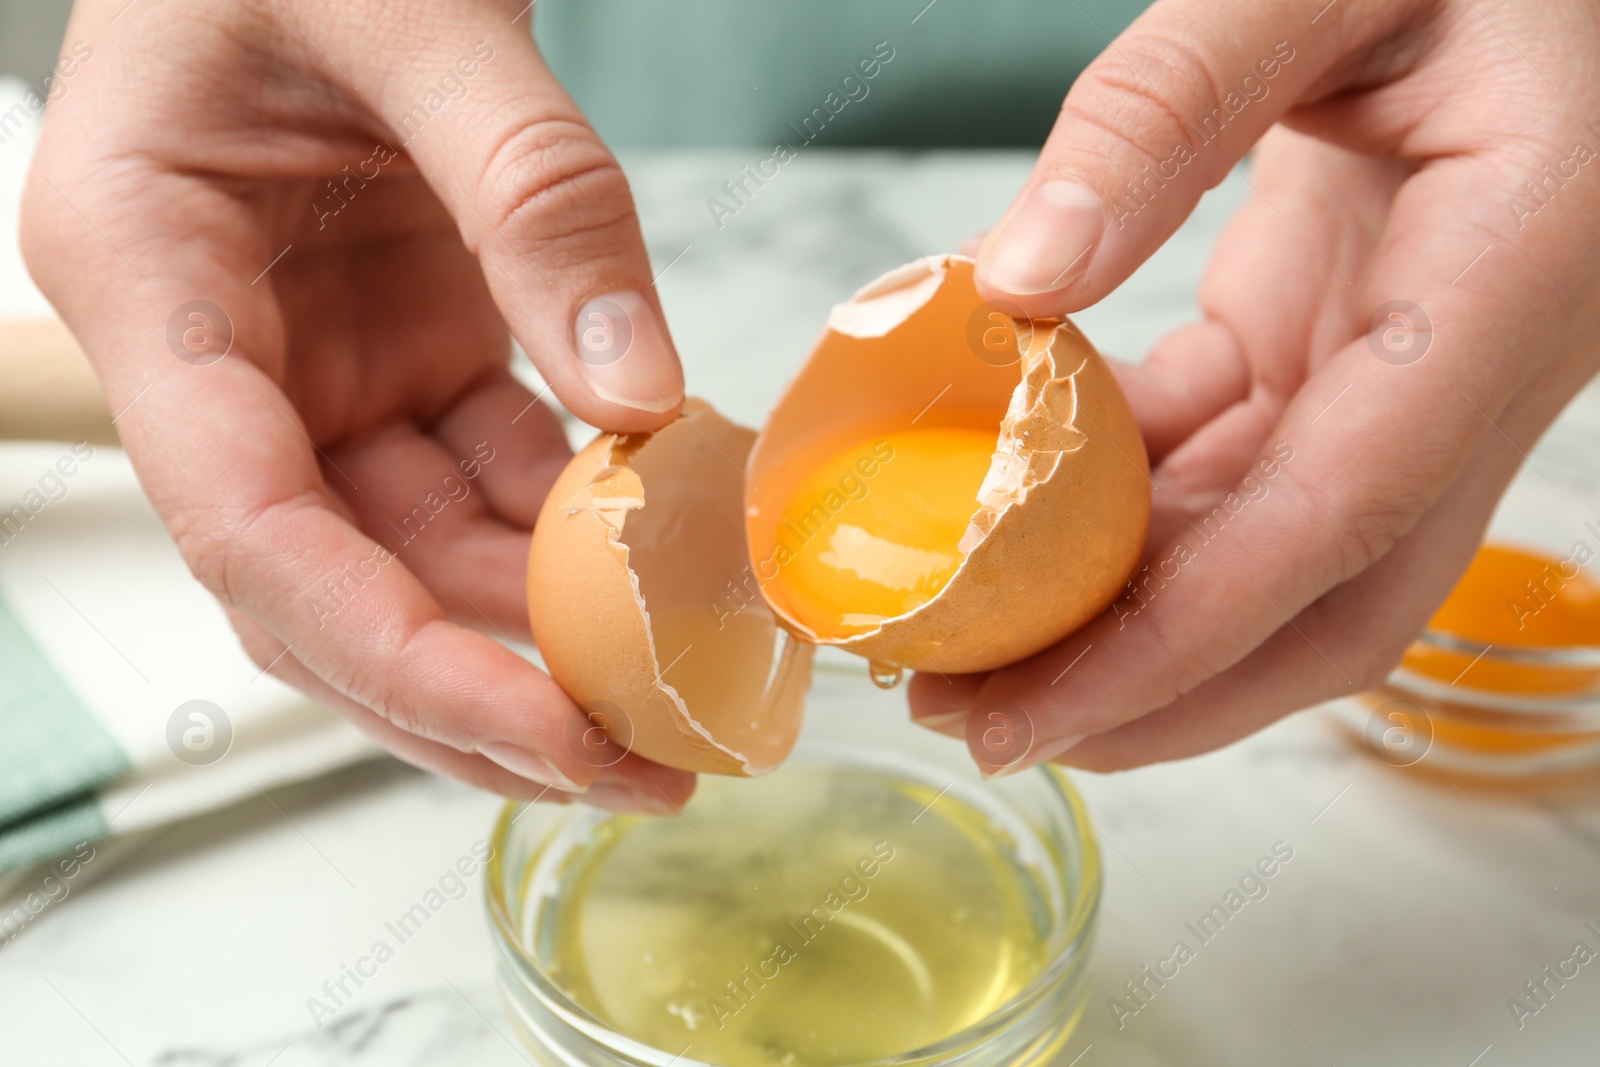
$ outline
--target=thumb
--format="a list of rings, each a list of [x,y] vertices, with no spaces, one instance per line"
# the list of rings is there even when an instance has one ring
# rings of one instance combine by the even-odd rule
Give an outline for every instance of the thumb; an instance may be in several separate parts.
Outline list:
[[[458,0],[426,18],[407,20],[411,41],[365,55],[368,78],[352,70],[352,80],[384,119],[456,222],[468,247],[477,255],[497,307],[558,398],[581,419],[612,431],[652,429],[670,420],[683,400],[683,375],[657,299],[630,189],[620,166],[542,60],[524,21],[513,23],[500,4]]]
[[[1300,0],[1160,0],[1114,41],[1075,81],[1026,187],[979,249],[977,277],[987,296],[1012,298],[1030,315],[1064,314],[1088,306],[1110,292],[1165,241],[1194,207],[1203,192],[1219,183],[1257,140],[1360,38],[1376,37],[1394,17],[1373,0],[1344,0],[1319,17]]]

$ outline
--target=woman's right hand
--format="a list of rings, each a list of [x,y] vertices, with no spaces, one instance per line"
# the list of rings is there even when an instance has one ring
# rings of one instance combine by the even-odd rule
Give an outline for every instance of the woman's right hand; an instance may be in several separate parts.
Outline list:
[[[672,419],[684,389],[623,172],[538,56],[522,0],[234,0],[79,0],[66,37],[86,53],[51,105],[25,194],[23,240],[29,268],[95,363],[135,470],[193,572],[223,603],[257,663],[337,709],[400,757],[509,796],[570,796],[644,811],[670,811],[692,791],[693,777],[592,742],[601,736],[547,675],[473,627],[527,640],[524,575],[528,538],[546,491],[570,454],[559,423],[508,371],[513,333],[565,406],[606,430],[645,431]]]

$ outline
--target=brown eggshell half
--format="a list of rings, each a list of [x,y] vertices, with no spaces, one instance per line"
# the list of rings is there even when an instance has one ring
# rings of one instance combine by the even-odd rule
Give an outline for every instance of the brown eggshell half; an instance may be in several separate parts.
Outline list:
[[[723,418],[701,401],[689,400],[680,418],[651,434],[599,436],[569,463],[546,498],[533,535],[527,573],[530,624],[551,675],[620,744],[655,762],[695,772],[753,776],[774,768],[789,752],[799,732],[813,647],[785,636],[749,578],[743,516],[744,465],[756,434]]]
[[[1070,321],[1014,320],[978,296],[971,258],[946,255],[912,264],[885,275],[833,310],[823,337],[772,413],[748,461],[747,522],[753,572],[782,624],[806,640],[831,644],[883,664],[942,673],[985,671],[1011,663],[1052,645],[1106,608],[1119,593],[1140,560],[1149,521],[1151,486],[1143,441],[1125,397],[1101,357]],[[775,548],[782,516],[798,479],[851,442],[914,425],[994,426],[998,448],[961,547],[965,558],[944,588],[923,606],[849,638],[821,638],[799,621],[786,605]]]

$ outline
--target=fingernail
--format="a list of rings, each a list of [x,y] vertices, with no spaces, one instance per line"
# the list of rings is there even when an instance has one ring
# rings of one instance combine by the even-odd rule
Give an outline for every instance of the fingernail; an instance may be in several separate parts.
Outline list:
[[[1034,295],[1060,290],[1083,276],[1105,231],[1105,212],[1098,196],[1086,187],[1066,181],[1054,180],[1043,183],[1032,191],[980,259],[977,270],[980,279],[989,286],[1015,295]]]
[[[574,782],[546,757],[508,743],[493,742],[479,745],[477,752],[516,775],[569,793],[584,794],[588,788]]]
[[[606,809],[660,815],[678,814],[678,809],[661,793],[649,785],[621,779],[606,779],[594,782],[584,798],[584,802]]]
[[[591,389],[603,399],[630,408],[656,413],[675,410],[683,404],[684,384],[681,368],[662,324],[646,299],[636,291],[620,291],[593,298],[580,309],[574,322],[574,342],[580,372]]]
[[[1013,775],[1051,761],[1067,751],[1083,740],[1086,735],[1073,735],[1056,740],[1038,747],[1013,764],[1002,766],[991,770],[980,768],[984,777],[992,779]]]

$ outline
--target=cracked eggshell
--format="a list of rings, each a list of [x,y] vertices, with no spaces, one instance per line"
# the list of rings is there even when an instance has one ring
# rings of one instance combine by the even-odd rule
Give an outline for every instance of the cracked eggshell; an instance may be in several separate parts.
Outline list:
[[[749,580],[743,516],[744,464],[756,434],[721,417],[703,401],[690,400],[677,420],[650,434],[602,434],[571,460],[548,495],[533,533],[527,575],[531,628],[553,678],[626,748],[659,763],[695,772],[753,775],[772,769],[790,752],[799,731],[813,647],[787,638]],[[747,590],[741,599],[729,595],[730,582]]]
[[[1142,558],[1152,494],[1145,446],[1125,397],[1100,355],[1069,320],[1013,320],[978,296],[969,257],[945,256],[912,264],[887,274],[832,310],[824,335],[775,408],[750,457],[746,515],[753,571],[783,625],[808,641],[832,644],[875,661],[920,671],[964,673],[998,668],[1050,647],[1112,603]],[[848,638],[818,639],[787,610],[773,551],[782,514],[799,478],[850,441],[907,428],[914,422],[996,428],[997,448],[961,546],[965,559],[943,589],[921,607]]]

